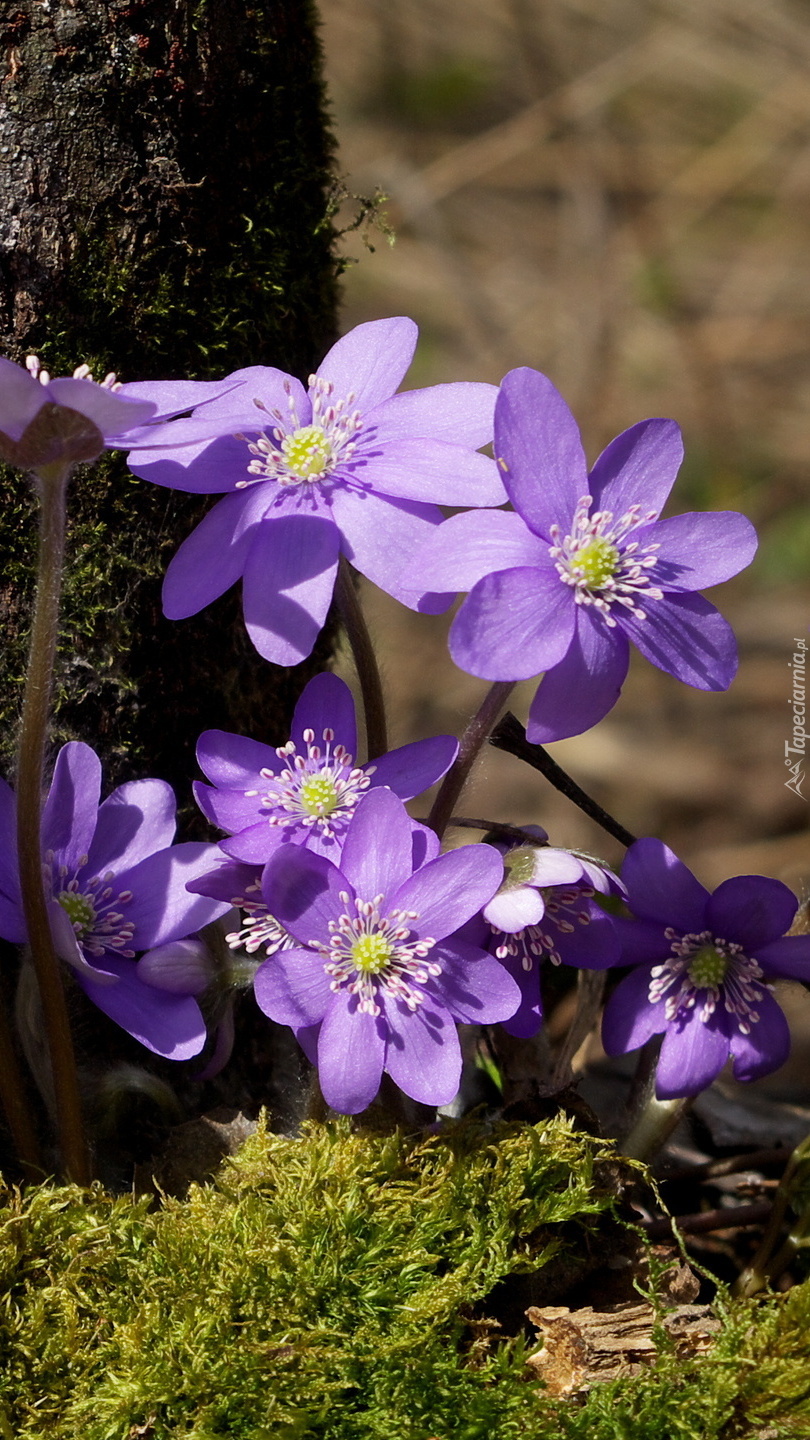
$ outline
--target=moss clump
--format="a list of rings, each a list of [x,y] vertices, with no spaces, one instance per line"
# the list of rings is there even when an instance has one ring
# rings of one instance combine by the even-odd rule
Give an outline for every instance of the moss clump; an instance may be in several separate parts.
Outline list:
[[[608,1154],[598,1141],[574,1134],[564,1119],[540,1127],[464,1125],[426,1140],[352,1130],[348,1122],[313,1128],[299,1141],[260,1132],[215,1183],[151,1211],[148,1203],[53,1186],[6,1196],[0,1231],[1,1434],[21,1440],[129,1440],[133,1437],[256,1440],[309,1436],[317,1440],[561,1440],[661,1440],[755,1433],[743,1428],[749,1415],[787,1426],[773,1433],[799,1436],[807,1417],[808,1296],[797,1290],[782,1307],[764,1306],[765,1324],[754,1326],[755,1307],[742,1308],[710,1355],[687,1363],[666,1354],[656,1372],[593,1392],[586,1402],[552,1402],[527,1374],[522,1339],[502,1340],[484,1324],[494,1288],[517,1274],[536,1274],[539,1288],[564,1256],[584,1255],[612,1204]],[[786,1343],[796,1347],[789,1363],[777,1358]]]

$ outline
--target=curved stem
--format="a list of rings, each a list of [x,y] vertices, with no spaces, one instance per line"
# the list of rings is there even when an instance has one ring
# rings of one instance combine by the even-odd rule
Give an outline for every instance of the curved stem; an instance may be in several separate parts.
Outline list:
[[[386,718],[381,679],[375,653],[362,609],[359,603],[350,566],[342,554],[339,560],[336,599],[355,663],[360,684],[366,723],[367,758],[371,761],[386,753],[388,748]]]
[[[429,816],[427,823],[441,839],[475,760],[491,732],[516,682],[512,681],[494,682],[490,688],[477,712],[470,721],[461,738],[457,758],[443,779]]]
[[[19,745],[17,789],[17,836],[22,900],[30,948],[39,986],[53,1073],[62,1161],[66,1174],[78,1184],[89,1184],[91,1176],[83,1123],[73,1043],[59,964],[53,946],[42,876],[41,815],[44,780],[44,761],[64,559],[65,495],[71,466],[55,465],[40,473],[38,485],[40,500],[40,535],[37,582]]]

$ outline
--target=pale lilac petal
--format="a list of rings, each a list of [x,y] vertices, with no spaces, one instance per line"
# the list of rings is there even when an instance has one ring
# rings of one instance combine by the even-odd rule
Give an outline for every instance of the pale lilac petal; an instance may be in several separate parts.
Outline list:
[[[262,877],[262,893],[269,910],[290,933],[303,944],[329,942],[329,921],[337,922],[346,911],[346,902],[340,898],[342,892],[351,891],[346,876],[325,858],[294,844],[283,844],[275,852],[267,864]]]
[[[672,594],[660,600],[643,599],[642,604],[647,619],[640,620],[618,606],[614,606],[614,614],[623,631],[636,645],[646,659],[683,682],[703,690],[725,690],[731,684],[737,669],[737,646],[732,628],[709,601],[697,594]]]
[[[760,1019],[751,1025],[750,1033],[746,1036],[736,1029],[731,1036],[731,1053],[734,1058],[733,1073],[736,1080],[743,1082],[753,1081],[780,1067],[789,1057],[791,1046],[791,1037],[787,1020],[780,1006],[770,993],[764,992],[755,1005]]]
[[[169,619],[183,619],[196,613],[228,590],[242,575],[257,527],[265,512],[267,501],[261,486],[226,497],[214,506],[183,542],[170,563],[163,583],[163,609]]]
[[[191,1058],[201,1052],[206,1040],[206,1027],[198,1004],[192,997],[172,995],[146,984],[140,979],[132,962],[127,960],[105,959],[105,967],[118,977],[118,984],[102,986],[80,976],[79,981],[88,998],[111,1019],[153,1053],[177,1061]]]
[[[650,1003],[651,966],[639,966],[621,981],[608,1001],[603,1015],[601,1036],[604,1049],[608,1055],[623,1054],[641,1047],[653,1036],[666,1030],[665,999]]]
[[[200,782],[193,782],[193,791],[196,802],[204,815],[215,825],[226,832],[239,833],[253,827],[261,821],[264,829],[269,828],[267,821],[261,817],[261,803],[258,796],[246,797],[243,790],[225,790],[207,786]]]
[[[549,567],[549,545],[531,531],[519,515],[501,510],[471,511],[451,517],[433,533],[414,556],[411,577],[415,588],[429,586],[438,592],[470,591],[477,582],[490,573],[528,567]]]
[[[24,368],[4,358],[0,358],[0,431],[14,441],[18,441],[30,422],[48,400],[45,388]]]
[[[521,1001],[520,987],[502,964],[490,954],[453,937],[435,947],[429,958],[442,964],[442,975],[430,983],[456,1021],[463,1023],[480,1024],[498,1023],[508,1019],[514,1015]]]
[[[507,934],[515,934],[528,926],[539,923],[545,911],[545,902],[539,890],[525,885],[499,891],[483,909],[484,918],[492,925]]]
[[[575,884],[583,879],[585,867],[581,858],[569,851],[546,845],[532,847],[531,858],[532,865],[531,884],[537,886],[562,885]]]
[[[510,372],[503,381],[495,410],[495,456],[503,471],[505,487],[515,508],[538,535],[550,541],[550,527],[556,522],[567,535],[578,500],[588,493],[587,467],[578,427],[567,404],[548,378],[535,370],[524,367]]]
[[[651,419],[637,423],[611,441],[596,462],[590,476],[590,491],[594,498],[593,510],[608,510],[618,519],[634,505],[638,505],[641,515],[659,514],[672,488],[683,457],[683,445],[679,428],[673,420]]]
[[[278,757],[274,748],[251,738],[219,730],[207,730],[200,735],[196,749],[197,760],[204,773],[213,784],[224,789],[245,790],[259,787],[261,783],[260,773],[264,768],[276,773],[283,768],[284,762]]]
[[[151,401],[126,399],[110,389],[88,380],[65,377],[53,380],[45,387],[47,399],[58,405],[72,409],[90,419],[103,436],[125,436],[126,431],[142,424],[154,415],[156,407]]]
[[[86,868],[91,877],[109,871],[116,873],[129,868],[155,851],[171,845],[176,831],[176,804],[174,792],[166,782],[151,779],[129,782],[119,787],[99,807],[94,836],[89,850]]]
[[[294,710],[291,728],[291,738],[299,753],[306,754],[307,746],[303,733],[306,728],[314,731],[315,742],[324,754],[324,732],[329,729],[333,730],[332,751],[337,746],[343,746],[353,758],[357,755],[357,731],[354,699],[347,684],[333,673],[323,672],[312,678],[302,692]],[[284,762],[278,760],[275,769],[280,770]]]
[[[607,714],[618,698],[629,664],[629,648],[622,634],[592,620],[582,607],[576,607],[576,629],[566,656],[545,674],[531,704],[526,736],[531,743],[543,744],[587,731]]]
[[[656,1077],[656,1093],[659,1099],[669,1099],[698,1094],[709,1086],[721,1071],[729,1056],[730,1044],[726,1017],[717,1009],[706,1023],[700,1019],[701,1005],[697,1005],[670,1023],[661,1048]]]
[[[387,898],[383,910],[390,909],[392,895],[411,875],[411,821],[399,798],[385,788],[368,791],[356,809],[347,833],[342,852],[341,868],[361,899],[371,901],[377,894]]]
[[[222,399],[225,395],[230,394],[242,383],[239,371],[216,381],[203,381],[183,380],[127,382],[121,385],[115,393],[122,398],[151,402],[155,408],[155,421],[182,414],[201,405],[208,407],[209,402]]]
[[[549,568],[520,568],[487,575],[475,585],[454,620],[449,637],[450,652],[456,664],[469,673],[491,681],[527,679],[558,664],[569,649],[575,629],[575,607],[572,595],[549,561]]]
[[[417,342],[418,330],[414,322],[406,317],[395,317],[365,323],[357,326],[334,345],[318,368],[318,378],[332,382],[336,399],[346,399],[351,393],[354,397],[351,405],[364,415],[394,395],[411,363]]]
[[[53,851],[56,868],[65,866],[70,879],[84,861],[91,847],[96,826],[101,784],[101,764],[94,751],[82,742],[69,742],[60,750],[56,760],[51,787],[44,807],[42,821],[42,842],[44,851]]]
[[[716,936],[741,944],[746,954],[757,955],[760,947],[783,936],[789,930],[798,907],[797,898],[787,886],[777,880],[759,876],[737,876],[722,883],[709,898],[707,909],[707,926]]]
[[[141,448],[129,454],[127,463],[131,471],[140,478],[164,488],[170,488],[189,493],[212,494],[233,491],[240,482],[248,482],[251,478],[248,467],[252,458],[245,441],[238,440],[231,434],[200,438],[193,444],[190,437],[199,431],[199,421],[171,421],[155,438],[158,442],[154,449]],[[271,488],[267,498],[268,504],[277,488],[275,482],[268,482]],[[207,423],[209,428],[218,426],[220,422],[209,416]],[[249,491],[260,487],[249,484]],[[186,436],[186,444],[180,443]]]
[[[295,948],[279,951],[261,964],[254,978],[254,993],[260,1010],[278,1023],[290,1025],[294,1028],[319,1023],[332,1000],[329,977],[325,974],[323,958],[309,950]]]
[[[411,501],[468,506],[495,506],[506,503],[507,497],[495,462],[482,454],[440,441],[420,439],[395,440],[362,452],[367,460],[369,481],[378,493]]]
[[[473,382],[454,382],[399,393],[375,409],[368,419],[374,428],[376,441],[386,445],[393,440],[423,437],[476,449],[492,441],[497,386]]]
[[[298,663],[310,654],[326,618],[333,594],[339,554],[339,535],[334,523],[324,518],[289,514],[280,518],[263,521],[254,534],[244,571],[243,586],[243,603],[246,628],[259,654],[276,664],[290,666]]]
[[[186,882],[197,878],[211,869],[220,853],[215,845],[187,841],[153,854],[119,875],[116,882],[118,888],[132,890],[133,898],[125,910],[125,918],[134,922],[133,950],[143,951],[191,934],[225,913],[229,905],[209,898],[191,894],[186,888]]]
[[[406,800],[418,795],[431,786],[448,771],[458,753],[458,742],[453,736],[437,736],[428,739],[412,742],[387,753],[364,767],[365,773],[372,776],[372,786],[385,786],[401,799]]]
[[[359,1011],[356,997],[342,990],[335,994],[323,1022],[318,1041],[318,1078],[326,1103],[340,1113],[355,1114],[365,1109],[374,1098],[378,1090],[386,1057],[386,1024],[383,1016],[375,1017]]]
[[[460,1081],[462,1061],[457,1031],[449,1012],[430,995],[411,1013],[405,1006],[386,997],[385,1008],[389,1029],[385,1058],[385,1068],[398,1087],[407,1095],[418,1102],[429,1105],[449,1104],[457,1093]]]
[[[622,868],[622,879],[627,887],[629,907],[643,919],[652,921],[664,926],[673,925],[681,932],[700,934],[707,926],[706,916],[709,894],[683,862],[659,839],[650,837],[638,840],[628,848]]]
[[[368,491],[337,487],[332,496],[333,515],[343,537],[342,551],[357,569],[380,588],[413,608],[421,607],[425,587],[411,573],[411,560],[443,519],[438,506],[402,500],[387,499]],[[436,602],[436,610],[446,609],[454,597],[449,595]]]
[[[490,900],[501,881],[503,873],[501,855],[492,847],[485,844],[473,844],[448,852],[426,865],[405,882],[392,898],[397,908],[404,911],[416,911],[418,918],[410,924],[416,936],[441,940],[457,930]]]
[[[766,975],[797,979],[810,985],[810,935],[797,935],[781,938],[759,947],[755,956]]]
[[[727,580],[745,568],[754,557],[757,547],[757,534],[751,522],[743,515],[736,512],[709,512],[705,513],[688,513],[662,520],[633,532],[632,539],[642,548],[653,541],[660,547],[656,565],[650,573],[651,582],[666,591],[687,592],[704,589]]]
[[[192,893],[206,895],[226,902],[231,906],[237,906],[244,903],[249,886],[255,886],[258,891],[261,871],[257,866],[224,859],[201,875],[186,884]],[[215,854],[211,860],[217,860]],[[257,896],[254,890],[253,899]]]

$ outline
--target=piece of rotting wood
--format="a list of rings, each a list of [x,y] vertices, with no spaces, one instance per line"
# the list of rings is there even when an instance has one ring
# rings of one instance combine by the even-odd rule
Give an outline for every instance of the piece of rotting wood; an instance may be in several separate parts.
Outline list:
[[[551,1395],[560,1396],[586,1392],[598,1383],[634,1375],[655,1362],[658,1353],[652,1330],[660,1322],[675,1340],[678,1353],[693,1355],[709,1348],[722,1325],[709,1306],[690,1304],[680,1305],[660,1316],[650,1303],[631,1301],[598,1311],[589,1306],[573,1310],[568,1307],[530,1307],[525,1314],[543,1337],[544,1347],[529,1357],[527,1362],[542,1380]]]

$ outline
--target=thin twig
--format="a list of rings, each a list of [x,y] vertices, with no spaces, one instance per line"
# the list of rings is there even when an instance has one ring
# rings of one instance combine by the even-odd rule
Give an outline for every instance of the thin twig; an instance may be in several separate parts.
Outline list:
[[[339,561],[336,591],[336,599],[354,660],[360,685],[365,716],[368,760],[375,760],[387,752],[388,747],[386,718],[381,679],[374,649],[361,606],[358,600],[353,576],[348,562],[342,554]]]
[[[514,681],[500,681],[492,684],[478,710],[469,722],[461,738],[457,758],[443,780],[428,818],[428,824],[441,839],[453,813],[453,809],[467,779],[473,764],[485,742],[490,738],[499,715],[514,685]]]
[[[527,741],[525,728],[510,711],[506,713],[490,736],[490,744],[524,761],[544,775],[554,787],[611,835],[627,848],[634,843],[636,837],[623,826],[583,790],[541,746]]]

